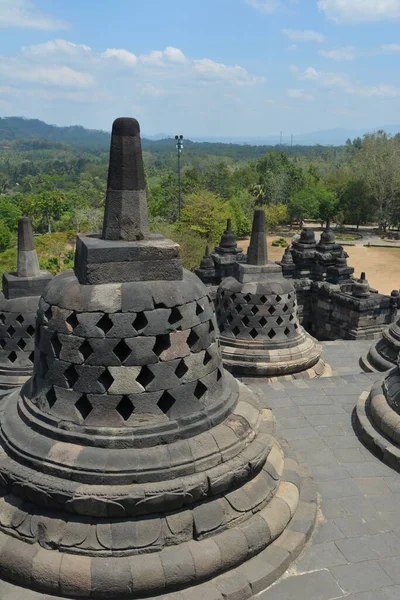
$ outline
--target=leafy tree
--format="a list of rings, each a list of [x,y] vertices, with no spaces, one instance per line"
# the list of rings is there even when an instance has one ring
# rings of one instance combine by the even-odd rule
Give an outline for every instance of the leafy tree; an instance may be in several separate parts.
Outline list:
[[[318,216],[321,222],[329,222],[335,218],[338,211],[339,205],[339,201],[336,195],[332,192],[328,190],[322,185],[317,185],[314,191],[314,194],[316,201],[318,204]]]
[[[6,225],[5,223],[0,222],[0,251],[2,252],[8,248],[11,247],[12,243],[12,234],[10,230]]]
[[[363,181],[358,179],[350,179],[347,183],[343,191],[339,206],[342,211],[343,211],[345,220],[348,223],[355,224],[358,230],[360,225],[365,224],[373,220],[374,216],[375,208],[370,196],[367,184]]]
[[[318,213],[319,208],[319,204],[317,196],[313,190],[307,189],[303,189],[296,192],[290,196],[288,206],[289,214],[291,221],[296,220],[301,228],[303,225],[303,221],[307,218],[315,218]]]
[[[278,226],[289,222],[289,210],[287,205],[281,204],[276,204],[274,205],[269,205],[266,209],[266,223],[268,230],[275,230]]]
[[[207,191],[203,190],[198,193],[188,195],[185,199],[184,206],[179,223],[179,230],[186,229],[198,233],[206,240],[211,243],[217,241],[225,229],[227,218],[230,216],[228,203],[217,195]]]
[[[21,211],[19,207],[16,203],[11,200],[11,197],[0,197],[0,220],[9,230],[13,231],[17,229],[18,220],[22,215]]]

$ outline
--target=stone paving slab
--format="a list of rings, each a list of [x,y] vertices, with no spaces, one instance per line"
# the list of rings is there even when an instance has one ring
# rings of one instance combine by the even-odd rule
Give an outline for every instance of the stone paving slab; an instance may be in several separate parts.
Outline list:
[[[323,343],[325,360],[333,366],[336,376],[316,380],[275,382],[268,384],[261,382],[253,383],[252,387],[262,392],[266,406],[271,406],[277,419],[278,437],[287,441],[303,468],[313,476],[320,498],[319,522],[309,544],[284,576],[277,582],[258,596],[262,600],[338,600],[344,598],[351,600],[400,600],[400,474],[376,458],[359,440],[353,430],[351,419],[353,410],[361,393],[368,390],[380,374],[362,373],[358,361],[360,356],[371,344],[367,341],[335,341]]]

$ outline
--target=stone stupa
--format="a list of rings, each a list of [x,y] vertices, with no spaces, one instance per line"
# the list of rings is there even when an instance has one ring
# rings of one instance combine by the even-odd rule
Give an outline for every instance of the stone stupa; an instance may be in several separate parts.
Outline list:
[[[316,515],[315,495],[300,474],[296,461],[286,457],[274,434],[274,420],[270,410],[263,408],[258,397],[223,369],[212,302],[202,281],[182,267],[179,245],[149,230],[139,124],[133,119],[122,118],[113,124],[103,236],[78,234],[75,267],[54,278],[42,296],[38,312],[34,375],[22,388],[12,392],[0,403],[0,464],[2,495],[0,506],[0,595],[19,600],[50,600],[56,598],[192,600],[222,600],[247,599],[261,591],[282,574],[307,541]]]
[[[331,372],[321,358],[322,348],[300,325],[297,315],[296,293],[292,281],[283,277],[281,265],[267,260],[265,221],[264,209],[257,209],[254,214],[251,238],[247,256],[247,263],[237,263],[237,276],[224,279],[217,290],[216,307],[224,365],[229,371],[238,376],[261,376],[265,377],[288,376],[315,378]]]
[[[400,355],[398,355],[395,367],[373,384],[370,392],[366,391],[359,398],[354,415],[355,430],[367,447],[382,460],[398,471],[400,470]]]
[[[21,385],[32,375],[35,331],[35,321],[40,296],[53,276],[49,272],[40,270],[37,254],[35,248],[33,232],[31,222],[27,217],[22,217],[18,223],[17,272],[3,274],[3,291],[0,295],[0,389],[7,390]]]
[[[364,371],[369,372],[383,372],[393,368],[397,364],[397,360],[400,350],[400,319],[399,319],[387,329],[383,331],[381,336],[377,341],[372,344],[367,353],[361,356],[360,363]],[[396,299],[393,295],[391,300],[395,301]]]

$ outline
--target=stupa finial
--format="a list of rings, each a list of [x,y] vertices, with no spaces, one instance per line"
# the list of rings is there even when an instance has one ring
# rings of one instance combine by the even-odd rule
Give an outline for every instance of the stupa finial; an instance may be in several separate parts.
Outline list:
[[[134,241],[148,238],[150,233],[148,219],[147,196],[140,136],[140,127],[138,121],[133,118],[118,118],[113,123],[112,132],[104,222],[102,238],[106,240],[115,240]]]
[[[39,263],[35,247],[33,231],[31,222],[28,217],[23,217],[19,219],[18,226],[18,248],[17,271],[17,277],[36,277],[40,275],[40,270]]]
[[[265,217],[265,213],[264,209],[256,209],[254,212],[253,222],[250,243],[247,255],[247,264],[258,265],[265,265],[267,262],[267,249],[266,240]]]

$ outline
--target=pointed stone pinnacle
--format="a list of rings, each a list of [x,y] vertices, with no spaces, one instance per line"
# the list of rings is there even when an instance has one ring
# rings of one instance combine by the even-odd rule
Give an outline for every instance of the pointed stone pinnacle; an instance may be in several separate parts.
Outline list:
[[[256,209],[254,213],[251,237],[247,257],[247,264],[258,265],[265,265],[267,262],[267,248],[266,241],[265,218],[265,213],[264,209]]]
[[[207,255],[207,258],[210,254],[209,249],[209,245],[206,245],[205,254],[206,257]]]
[[[133,118],[118,118],[113,123],[111,143],[103,233],[102,237],[106,240],[118,240],[133,241],[147,239],[150,234],[148,220],[147,195],[141,144],[139,123]]]
[[[40,269],[37,254],[35,248],[35,246],[32,225],[30,219],[27,217],[22,217],[18,223],[18,248],[17,271],[17,277],[36,277],[40,275]]]

